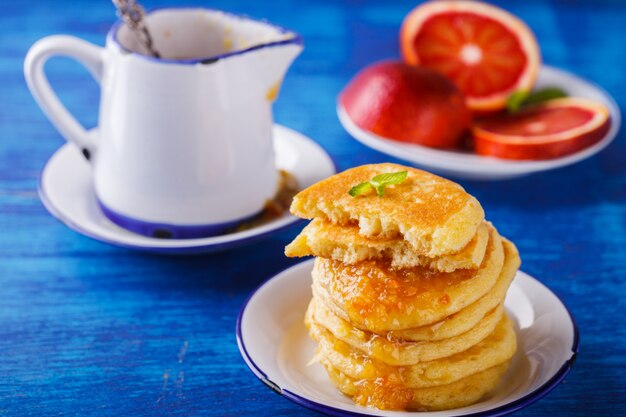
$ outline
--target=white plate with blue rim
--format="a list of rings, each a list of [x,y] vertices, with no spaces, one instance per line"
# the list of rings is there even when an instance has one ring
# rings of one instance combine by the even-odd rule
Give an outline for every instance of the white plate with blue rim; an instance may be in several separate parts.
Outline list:
[[[165,254],[192,254],[218,251],[248,244],[281,231],[301,220],[287,213],[267,223],[247,230],[211,237],[188,239],[162,239],[140,235],[126,230],[109,221],[102,212],[97,202],[94,190],[91,169],[79,150],[71,144],[64,144],[48,161],[41,174],[38,192],[44,205],[52,215],[77,232],[97,240],[121,247]],[[336,166],[327,152],[311,139],[289,128],[275,124],[274,133],[274,144],[277,168],[287,171],[295,177],[302,188],[307,187],[336,173]]]
[[[242,357],[254,375],[270,388],[287,399],[312,410],[335,416],[384,416],[391,417],[414,416],[415,412],[387,411],[359,406],[338,391],[328,377],[323,367],[318,364],[308,365],[314,356],[315,344],[308,336],[303,320],[306,308],[311,297],[311,274],[313,259],[298,264],[272,277],[253,292],[243,306],[237,321],[237,341]],[[494,392],[473,405],[448,411],[420,412],[419,416],[438,417],[465,416],[495,417],[508,414],[530,405],[545,396],[563,380],[573,366],[579,345],[578,331],[570,312],[555,294],[536,279],[519,270],[510,288],[505,301],[506,310],[514,323],[518,338],[518,349],[507,372]]]
[[[574,154],[550,160],[534,161],[515,161],[482,156],[466,151],[444,150],[396,141],[379,136],[358,127],[349,117],[341,105],[336,108],[340,122],[349,134],[358,141],[371,148],[383,153],[409,162],[421,168],[446,176],[465,179],[494,180],[513,178],[570,165],[595,155],[609,145],[617,135],[621,124],[621,115],[618,106],[610,94],[600,87],[567,71],[544,65],[540,70],[536,86],[539,89],[547,87],[559,87],[573,97],[581,97],[598,101],[606,105],[610,113],[611,127],[604,137],[597,143]]]

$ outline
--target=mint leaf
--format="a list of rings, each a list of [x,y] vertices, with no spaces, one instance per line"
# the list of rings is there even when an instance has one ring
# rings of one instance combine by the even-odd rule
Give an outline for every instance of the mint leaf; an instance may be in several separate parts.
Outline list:
[[[353,197],[355,197],[364,193],[368,191],[372,188],[373,188],[372,184],[369,182],[364,182],[362,183],[357,185],[353,187],[349,190],[349,194]]]
[[[556,87],[549,87],[531,93],[527,98],[524,103],[524,105],[528,105],[541,103],[547,101],[559,98],[567,97],[567,93],[561,89]]]
[[[384,194],[384,188],[389,185],[400,184],[408,177],[408,171],[402,171],[400,172],[379,174],[372,178],[372,180],[365,182],[353,187],[348,193],[353,197],[355,197],[368,191],[372,188],[375,188],[377,195],[381,198]]]
[[[521,91],[517,91],[510,95],[507,100],[507,109],[509,113],[514,113],[526,106],[542,103],[551,100],[559,98],[567,97],[567,93],[561,89],[556,87],[548,87],[543,89],[531,92]]]
[[[379,174],[372,178],[371,182],[373,186],[384,185],[398,184],[402,182],[407,178],[408,172],[406,171],[402,171],[400,172]]]

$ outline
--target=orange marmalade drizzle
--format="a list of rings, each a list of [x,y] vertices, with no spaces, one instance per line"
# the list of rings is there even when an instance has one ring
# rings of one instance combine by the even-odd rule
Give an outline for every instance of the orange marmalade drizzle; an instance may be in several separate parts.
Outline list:
[[[391,375],[370,379],[360,380],[354,384],[357,391],[353,398],[356,403],[363,406],[374,407],[378,409],[391,410],[405,410],[409,404],[413,396],[412,390],[400,384],[393,381],[394,377]]]
[[[353,348],[348,344],[340,340],[335,340],[332,346],[333,350],[343,356],[356,360],[359,365],[354,385],[357,392],[353,398],[356,403],[364,406],[375,407],[379,409],[398,410],[402,410],[406,409],[413,396],[412,390],[404,386],[402,374],[405,368],[390,366],[374,359]]]
[[[333,260],[324,260],[325,266],[329,273],[327,278],[335,293],[341,294],[349,316],[367,318],[372,315],[385,316],[390,313],[399,312],[410,313],[412,309],[429,309],[436,306],[449,304],[451,300],[446,290],[474,277],[477,273],[477,269],[461,269],[447,273],[433,271],[425,267],[394,269],[388,264],[383,264],[379,261],[366,261],[353,265],[349,265]]]

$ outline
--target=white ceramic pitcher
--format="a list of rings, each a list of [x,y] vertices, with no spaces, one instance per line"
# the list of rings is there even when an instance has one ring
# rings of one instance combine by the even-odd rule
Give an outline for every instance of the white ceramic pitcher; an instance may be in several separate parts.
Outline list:
[[[70,36],[50,36],[39,41],[30,49],[25,62],[25,74],[29,88],[46,115],[66,139],[75,144],[92,164],[96,198],[105,215],[120,226],[145,235],[168,238],[189,238],[215,235],[260,212],[266,201],[276,193],[277,179],[272,142],[272,105],[285,72],[302,49],[302,40],[297,34],[264,22],[213,10],[190,8],[159,9],[147,15],[147,23],[162,60],[141,53],[141,46],[128,27],[119,21],[108,32],[105,49]],[[102,86],[98,129],[89,131],[82,127],[60,102],[47,81],[43,68],[48,58],[59,55],[71,57],[83,64]]]

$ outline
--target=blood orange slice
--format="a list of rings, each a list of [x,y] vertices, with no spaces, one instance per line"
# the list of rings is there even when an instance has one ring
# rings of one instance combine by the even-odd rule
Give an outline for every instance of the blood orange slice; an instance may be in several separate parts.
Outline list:
[[[511,14],[497,7],[474,1],[443,1],[427,2],[413,9],[405,18],[401,28],[400,39],[402,54],[407,63],[432,68],[449,77],[464,93],[469,108],[480,113],[492,112],[504,108],[508,97],[515,91],[530,91],[536,80],[541,60],[538,44],[532,32],[525,23]]]
[[[582,98],[562,98],[529,107],[511,115],[509,114],[495,116],[476,122],[472,130],[476,150],[478,154],[518,160],[538,160],[551,159],[575,153],[600,141],[610,129],[610,117],[607,108],[602,104]]]

